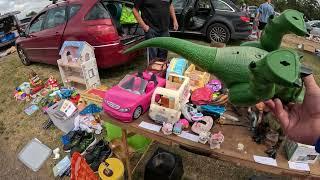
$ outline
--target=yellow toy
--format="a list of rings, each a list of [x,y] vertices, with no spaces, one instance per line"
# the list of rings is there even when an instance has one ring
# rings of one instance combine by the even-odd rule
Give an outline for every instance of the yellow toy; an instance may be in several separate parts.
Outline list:
[[[195,91],[193,90],[203,87],[209,82],[210,78],[210,74],[197,67],[193,64],[191,64],[185,72],[185,76],[190,78],[190,81],[191,91]]]
[[[98,170],[100,178],[103,180],[123,180],[124,178],[124,166],[122,162],[119,159],[115,158],[108,158],[105,162],[101,163]]]

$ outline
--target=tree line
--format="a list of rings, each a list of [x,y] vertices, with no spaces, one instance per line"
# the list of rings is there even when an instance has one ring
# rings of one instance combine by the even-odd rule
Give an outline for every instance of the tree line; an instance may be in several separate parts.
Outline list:
[[[294,9],[304,13],[304,14],[308,20],[320,20],[320,4],[318,0],[273,0],[272,3],[274,5],[275,9],[277,12],[281,12],[287,9]],[[264,0],[238,0],[237,3],[240,4],[246,3],[248,5],[254,5],[258,6],[266,1]]]

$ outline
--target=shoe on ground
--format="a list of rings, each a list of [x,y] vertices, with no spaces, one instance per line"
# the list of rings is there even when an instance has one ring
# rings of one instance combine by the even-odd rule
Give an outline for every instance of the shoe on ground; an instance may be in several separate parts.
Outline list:
[[[103,151],[101,152],[99,157],[94,160],[93,163],[90,164],[90,168],[95,172],[97,172],[99,167],[102,162],[104,162],[104,161],[112,156],[112,152],[110,148],[109,149],[108,151]]]
[[[108,144],[105,143],[105,141],[101,140],[99,141],[98,142],[98,143],[88,149],[86,152],[85,158],[87,163],[89,164],[93,163],[93,161],[97,158],[99,158],[101,152],[104,151],[108,151],[108,149],[110,149],[108,145]]]
[[[69,136],[70,142],[70,143],[63,146],[63,150],[66,152],[70,152],[71,149],[76,146],[81,142],[82,138],[85,134],[85,132],[83,131],[72,131],[68,133],[67,136]]]
[[[74,152],[78,152],[82,155],[84,155],[85,154],[87,149],[96,144],[96,139],[93,133],[85,133],[85,134],[82,138],[81,142],[77,145],[72,148],[71,151],[71,157]]]

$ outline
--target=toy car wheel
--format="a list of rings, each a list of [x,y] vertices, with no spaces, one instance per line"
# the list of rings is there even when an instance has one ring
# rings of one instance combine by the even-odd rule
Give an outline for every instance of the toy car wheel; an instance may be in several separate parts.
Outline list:
[[[27,66],[31,64],[31,63],[28,57],[23,49],[19,46],[17,46],[17,48],[18,54],[22,63]]]
[[[133,114],[133,119],[137,119],[141,116],[142,112],[142,107],[140,106],[138,106],[135,110]]]
[[[209,27],[207,31],[207,37],[209,41],[211,41],[223,43],[227,43],[229,41],[230,37],[230,32],[228,28],[223,24],[219,23],[215,23],[210,26]]]

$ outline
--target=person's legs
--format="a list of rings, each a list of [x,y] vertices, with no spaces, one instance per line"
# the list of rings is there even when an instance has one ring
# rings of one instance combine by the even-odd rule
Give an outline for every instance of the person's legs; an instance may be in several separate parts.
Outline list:
[[[156,58],[158,53],[158,48],[147,48],[147,56],[149,56],[149,61],[150,61]],[[151,39],[157,37],[156,35],[157,35],[155,31],[153,29],[149,28],[148,32],[145,33],[145,39],[148,40],[146,39]]]
[[[258,27],[258,31],[259,29],[257,36],[258,34],[258,39],[260,39],[262,34],[262,32],[264,29],[267,23],[261,22],[260,20]]]
[[[161,58],[162,59],[167,59],[167,57],[168,51],[164,49],[160,49],[159,47],[157,57]],[[165,31],[165,32],[160,33],[160,37],[169,37],[170,36],[169,31]]]

